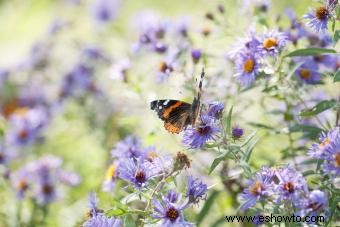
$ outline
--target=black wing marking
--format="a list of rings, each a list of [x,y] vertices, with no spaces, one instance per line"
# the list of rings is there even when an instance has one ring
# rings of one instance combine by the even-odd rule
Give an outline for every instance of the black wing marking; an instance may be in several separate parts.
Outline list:
[[[201,109],[201,100],[202,91],[203,81],[205,74],[204,68],[202,68],[202,71],[198,87],[197,95],[194,99],[191,106],[191,112],[190,116],[191,120],[191,123],[193,126],[196,125],[198,119],[200,115]]]

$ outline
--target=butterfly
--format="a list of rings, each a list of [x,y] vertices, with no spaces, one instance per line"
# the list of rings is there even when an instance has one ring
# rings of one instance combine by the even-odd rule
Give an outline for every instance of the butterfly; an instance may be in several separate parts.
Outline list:
[[[183,101],[177,100],[165,99],[159,100],[155,100],[150,103],[150,109],[157,112],[159,118],[164,121],[164,128],[169,132],[178,134],[189,125],[195,126],[197,122],[200,115],[201,109],[201,105],[200,101],[201,97],[203,80],[205,73],[203,68],[201,75],[198,88],[197,96],[193,100],[191,104]]]

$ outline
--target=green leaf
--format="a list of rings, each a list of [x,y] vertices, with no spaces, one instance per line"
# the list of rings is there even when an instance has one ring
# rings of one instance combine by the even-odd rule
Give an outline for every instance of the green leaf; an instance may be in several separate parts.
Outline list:
[[[269,130],[276,131],[276,130],[275,128],[261,123],[249,122],[248,123],[249,125],[257,128],[261,128]]]
[[[294,51],[284,56],[287,57],[304,56],[313,56],[325,54],[335,54],[336,52],[336,51],[332,49],[316,48],[308,48],[306,49],[299,49]]]
[[[230,152],[230,150],[229,150],[224,153],[218,156],[216,157],[218,158],[215,158],[210,167],[209,172],[209,176],[215,168],[219,165],[219,163],[225,160],[227,156]]]
[[[255,146],[259,140],[258,138],[257,140],[252,143],[251,145],[246,148],[245,154],[243,158],[244,161],[247,162],[249,161],[250,157],[252,152],[255,147]]]
[[[333,39],[335,44],[340,40],[340,30],[336,30],[334,33]]]
[[[322,129],[314,126],[308,125],[294,125],[289,128],[289,132],[301,132],[303,133],[303,137],[309,138],[311,139],[315,139],[319,137],[319,135],[322,131]]]
[[[196,220],[197,224],[198,227],[200,223],[201,223],[206,216],[208,214],[211,207],[214,203],[215,199],[216,199],[220,192],[215,190],[210,194],[210,195],[205,202],[203,207],[199,213]]]
[[[106,212],[106,215],[110,217],[111,216],[120,216],[126,214],[127,212],[126,210],[119,208],[113,208],[115,209],[111,209]]]
[[[226,130],[227,134],[230,134],[231,132],[231,124],[232,116],[233,106],[232,106],[229,111],[227,116],[226,125]]]
[[[254,132],[250,134],[242,144],[241,147],[243,147],[248,144],[255,135],[257,132],[258,131],[254,131]]]
[[[340,82],[340,69],[338,69],[336,73],[335,72],[333,82],[335,83],[336,82]]]
[[[272,91],[277,91],[278,90],[278,86],[276,85],[272,85],[274,86],[270,86],[263,89],[262,92],[268,93]]]
[[[320,102],[313,107],[309,109],[301,111],[299,115],[304,117],[313,116],[318,114],[322,112],[335,106],[337,102],[335,101],[337,100],[325,100]]]

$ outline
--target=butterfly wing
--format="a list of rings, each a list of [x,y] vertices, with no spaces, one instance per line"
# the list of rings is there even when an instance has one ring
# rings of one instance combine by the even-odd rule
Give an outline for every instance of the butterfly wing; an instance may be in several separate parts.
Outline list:
[[[191,123],[190,116],[191,108],[191,104],[182,101],[176,100],[155,100],[150,103],[150,105],[151,109],[156,111],[158,115],[159,118],[164,121],[164,126],[166,130],[172,133],[178,133],[182,131],[185,127]]]
[[[197,95],[194,99],[191,106],[190,119],[191,124],[194,126],[197,124],[198,119],[200,116],[202,106],[201,103],[201,97],[202,91],[203,81],[205,74],[204,69],[203,67],[202,71],[198,87]]]

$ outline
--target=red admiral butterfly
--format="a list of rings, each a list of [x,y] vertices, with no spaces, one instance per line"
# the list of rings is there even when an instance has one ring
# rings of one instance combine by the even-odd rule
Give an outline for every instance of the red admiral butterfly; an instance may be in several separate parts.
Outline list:
[[[202,89],[202,83],[205,73],[203,68],[201,75],[200,81],[199,83],[197,97],[194,98],[192,104],[177,100],[171,100],[167,99],[163,100],[155,100],[150,103],[151,110],[155,110],[157,113],[159,118],[164,121],[164,128],[168,131],[172,133],[179,133],[189,125],[195,126],[199,116],[200,116],[201,106],[200,101]]]

